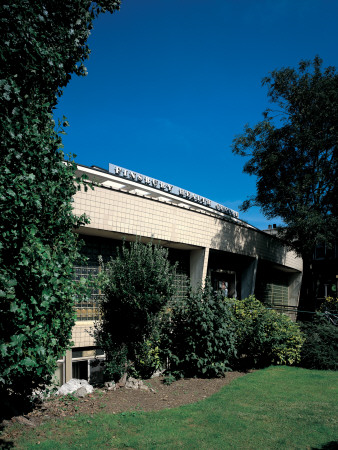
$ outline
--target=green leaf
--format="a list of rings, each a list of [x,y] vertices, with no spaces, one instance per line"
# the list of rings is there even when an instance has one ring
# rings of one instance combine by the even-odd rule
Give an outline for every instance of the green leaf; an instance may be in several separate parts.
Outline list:
[[[15,302],[11,302],[10,307],[10,311],[14,313],[18,310],[18,304]]]

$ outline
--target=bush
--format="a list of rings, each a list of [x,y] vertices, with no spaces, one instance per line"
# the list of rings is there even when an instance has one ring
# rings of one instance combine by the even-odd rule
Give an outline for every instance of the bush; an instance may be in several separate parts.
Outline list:
[[[300,325],[305,336],[305,341],[302,349],[300,366],[311,369],[328,370],[338,370],[338,328],[324,317],[318,314],[312,323],[304,323]]]
[[[236,327],[238,342],[238,354],[242,356],[241,363],[248,367],[262,367],[274,364],[278,364],[293,365],[300,361],[300,353],[304,340],[299,326],[291,320],[288,316],[269,309],[253,296],[243,300],[229,300],[228,302],[233,305],[236,322]]]
[[[320,306],[319,311],[320,313],[324,313],[326,316],[330,317],[334,320],[337,320],[338,312],[338,298],[328,297],[327,296]]]
[[[161,351],[162,360],[168,363],[167,374],[177,377],[213,377],[221,376],[233,366],[233,362],[236,356],[236,338],[233,314],[231,306],[224,302],[222,296],[215,296],[210,283],[207,282],[205,288],[197,291],[190,289],[186,298],[172,304],[163,320]]]
[[[101,320],[96,324],[94,333],[97,345],[106,352],[105,377],[117,381],[125,371],[135,371],[141,376],[148,376],[157,369],[158,359],[154,350],[158,339],[157,332],[159,313],[174,293],[173,281],[174,277],[174,267],[169,263],[167,249],[155,246],[150,243],[146,245],[139,242],[135,242],[128,245],[124,243],[121,250],[118,249],[117,257],[104,266],[100,281],[104,296],[100,304]]]
[[[150,336],[150,338],[142,343],[140,343],[136,359],[131,369],[131,375],[136,378],[147,379],[151,377],[155,372],[161,370],[162,366],[159,353],[160,353],[159,344],[160,346],[160,341],[156,331]]]

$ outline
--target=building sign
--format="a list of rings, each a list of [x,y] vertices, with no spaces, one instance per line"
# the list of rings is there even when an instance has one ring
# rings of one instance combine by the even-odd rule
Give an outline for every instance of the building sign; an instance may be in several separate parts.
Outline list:
[[[231,209],[208,199],[175,186],[158,180],[129,170],[116,165],[109,163],[109,172],[114,175],[120,178],[128,179],[146,186],[154,188],[174,195],[210,208],[218,211],[233,217],[238,218],[238,212]]]

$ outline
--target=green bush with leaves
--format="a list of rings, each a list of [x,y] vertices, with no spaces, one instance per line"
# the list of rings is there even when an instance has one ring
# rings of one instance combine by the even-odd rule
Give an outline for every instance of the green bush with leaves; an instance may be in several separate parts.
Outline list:
[[[69,343],[74,317],[72,306],[78,290],[72,279],[72,268],[78,256],[77,238],[72,231],[87,222],[85,217],[74,217],[72,210],[72,197],[83,181],[75,178],[76,167],[71,157],[65,164],[61,139],[62,129],[55,129],[53,113],[63,89],[69,81],[72,74],[85,75],[86,71],[83,62],[90,54],[86,42],[95,17],[106,10],[112,11],[118,8],[119,2],[106,0],[93,4],[89,0],[59,1],[50,0],[40,1],[19,0],[12,2],[1,2],[0,11],[1,42],[0,53],[0,89],[1,107],[0,116],[1,138],[0,164],[0,396],[3,400],[10,393],[21,394],[26,397],[36,388],[50,382],[56,367],[56,360],[62,356]],[[65,118],[61,126],[68,126]]]
[[[222,375],[233,367],[236,356],[236,330],[232,307],[223,300],[222,296],[215,295],[211,285],[207,279],[205,287],[197,290],[190,289],[186,298],[172,304],[163,318],[162,326],[161,349],[162,360],[168,364],[167,373],[175,377],[217,377]]]
[[[95,330],[95,337],[97,345],[103,349],[106,355],[105,372],[106,378],[117,381],[125,372],[136,373],[142,377],[151,375],[158,367],[158,360],[155,349],[157,345],[159,316],[160,312],[174,294],[174,279],[175,267],[171,265],[168,259],[168,250],[150,243],[146,244],[136,242],[128,244],[124,243],[120,251],[118,248],[117,257],[109,261],[103,268],[100,281],[104,295],[100,304],[101,320],[96,323]]]
[[[301,324],[301,328],[305,336],[305,341],[302,348],[300,366],[305,368],[323,370],[338,370],[338,327],[334,324],[322,313],[317,313],[313,321],[314,322],[306,322]]]
[[[338,298],[330,297],[326,297],[322,303],[321,304],[319,310],[319,312],[332,314],[336,316],[338,316]]]
[[[239,361],[247,367],[258,367],[267,366],[271,364],[278,364],[293,365],[300,361],[300,354],[304,339],[299,326],[287,316],[276,311],[269,309],[253,296],[243,300],[238,300],[230,299],[227,302],[233,305],[238,339],[238,354],[243,357]]]

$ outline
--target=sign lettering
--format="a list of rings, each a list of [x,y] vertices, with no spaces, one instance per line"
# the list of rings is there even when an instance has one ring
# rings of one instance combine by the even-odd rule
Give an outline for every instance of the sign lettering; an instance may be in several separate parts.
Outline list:
[[[207,207],[235,218],[239,216],[238,212],[231,209],[225,206],[212,201],[206,198],[193,193],[183,189],[158,180],[120,167],[109,163],[109,172],[117,177],[129,179],[131,180],[147,186],[152,186],[153,188],[161,190],[183,198],[193,202],[198,203]]]

